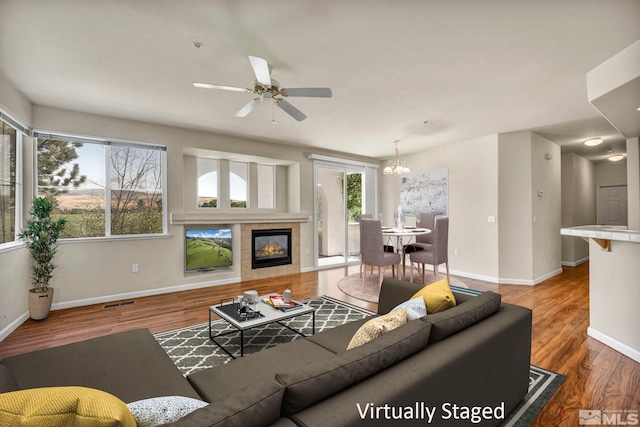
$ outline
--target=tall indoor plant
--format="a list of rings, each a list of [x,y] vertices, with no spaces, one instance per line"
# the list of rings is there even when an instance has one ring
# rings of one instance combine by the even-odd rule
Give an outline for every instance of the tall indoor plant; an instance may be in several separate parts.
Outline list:
[[[26,225],[20,232],[19,237],[23,239],[34,261],[32,268],[33,278],[32,282],[34,286],[29,292],[29,309],[31,318],[35,320],[45,319],[49,313],[53,297],[53,288],[49,287],[49,282],[52,277],[52,273],[56,266],[52,262],[57,250],[57,241],[66,224],[66,218],[55,219],[50,216],[53,209],[53,204],[51,200],[45,197],[38,197],[33,200],[31,213],[31,218],[27,220]]]

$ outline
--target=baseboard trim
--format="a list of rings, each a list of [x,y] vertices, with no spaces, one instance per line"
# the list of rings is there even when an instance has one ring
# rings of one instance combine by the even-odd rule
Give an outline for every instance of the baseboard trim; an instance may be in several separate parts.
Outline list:
[[[597,340],[628,357],[639,363],[640,363],[640,350],[634,349],[623,343],[595,329],[589,326],[587,332],[588,336]]]
[[[0,341],[4,340],[8,336],[14,331],[23,323],[29,318],[29,313],[25,312],[4,328],[0,332]]]
[[[210,281],[184,285],[180,285],[153,289],[126,293],[108,295],[104,296],[71,301],[52,304],[52,310],[57,310],[110,302],[126,299],[130,299],[182,291],[198,289],[215,286],[237,283],[241,282],[240,277]]]
[[[572,261],[562,261],[562,266],[576,267],[588,261],[589,261],[589,257],[584,257],[586,258],[580,259],[581,260],[570,262]]]

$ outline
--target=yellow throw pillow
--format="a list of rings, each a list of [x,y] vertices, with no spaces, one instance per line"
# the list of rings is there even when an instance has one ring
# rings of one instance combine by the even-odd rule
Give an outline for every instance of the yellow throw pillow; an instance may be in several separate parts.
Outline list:
[[[26,427],[72,426],[77,427],[136,427],[136,422],[125,403],[116,397],[103,391],[82,387],[70,386],[68,387],[53,387],[29,389],[0,394],[0,426],[12,425]]]
[[[379,317],[374,318],[368,321],[361,326],[354,335],[348,345],[347,350],[360,346],[394,329],[407,323],[407,308],[402,308]]]
[[[416,298],[420,296],[424,298],[428,313],[430,314],[440,312],[456,306],[456,302],[455,297],[452,292],[446,279],[444,279],[425,286],[419,291],[413,295],[410,299]]]

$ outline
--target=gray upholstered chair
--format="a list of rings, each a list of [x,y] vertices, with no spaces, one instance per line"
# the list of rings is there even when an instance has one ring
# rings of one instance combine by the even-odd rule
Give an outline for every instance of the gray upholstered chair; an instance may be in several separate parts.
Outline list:
[[[362,214],[359,216],[360,234],[360,238],[362,235],[362,219],[373,219],[373,215],[371,214]],[[362,269],[363,265],[362,258],[362,254],[360,254],[360,277],[362,277]]]
[[[381,221],[376,219],[361,219],[360,224],[361,231],[360,244],[361,260],[364,265],[363,288],[366,280],[366,265],[372,266],[372,271],[374,266],[378,266],[379,282],[380,286],[383,279],[383,274],[382,267],[392,266],[392,273],[395,278],[395,266],[400,264],[401,259],[400,254],[389,252],[385,252],[383,245],[383,238],[382,234]]]
[[[421,250],[429,249],[433,246],[434,236],[433,230],[434,226],[435,214],[431,212],[422,212],[418,214],[416,225],[417,227],[431,230],[431,233],[416,236],[414,242],[408,244],[403,247],[403,257],[402,261],[403,267],[403,275],[404,273],[404,268],[406,264],[406,255]]]
[[[450,278],[448,260],[448,241],[449,217],[435,217],[432,233],[427,234],[432,236],[432,242],[430,247],[425,247],[425,249],[413,252],[409,254],[411,266],[411,281],[413,281],[413,262],[422,265],[422,277],[424,284],[425,272],[425,264],[433,265],[434,275],[437,275],[438,266],[444,263],[446,267],[447,282]]]

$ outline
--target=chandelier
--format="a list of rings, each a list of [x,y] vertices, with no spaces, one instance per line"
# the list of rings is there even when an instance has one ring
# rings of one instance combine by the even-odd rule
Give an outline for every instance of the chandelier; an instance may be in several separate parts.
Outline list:
[[[395,160],[393,161],[389,160],[387,166],[383,170],[383,174],[388,175],[400,175],[407,174],[411,173],[409,168],[406,162],[399,162],[397,143],[398,144],[399,140],[395,140]]]

